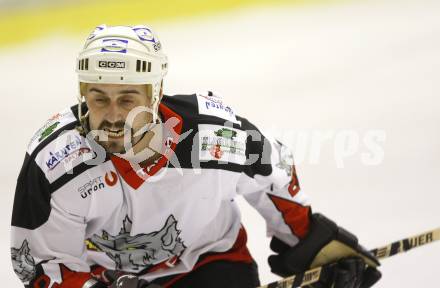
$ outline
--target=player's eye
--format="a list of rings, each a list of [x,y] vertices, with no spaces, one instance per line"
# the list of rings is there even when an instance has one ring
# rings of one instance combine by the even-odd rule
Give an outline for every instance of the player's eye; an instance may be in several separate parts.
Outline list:
[[[135,103],[134,102],[132,99],[128,98],[122,98],[124,99],[120,99],[120,101],[119,101],[121,105],[126,106],[131,106]]]
[[[108,101],[106,98],[102,97],[96,97],[98,98],[94,98],[96,99],[94,100],[96,104],[101,105],[105,105]]]

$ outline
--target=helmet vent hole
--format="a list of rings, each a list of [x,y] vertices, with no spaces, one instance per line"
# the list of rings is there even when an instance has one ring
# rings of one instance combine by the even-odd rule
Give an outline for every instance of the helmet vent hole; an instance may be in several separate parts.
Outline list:
[[[124,76],[123,78],[121,75],[120,80],[124,80]]]
[[[148,72],[151,72],[151,62],[148,62]]]
[[[136,67],[136,71],[139,72],[140,72],[141,68],[141,60],[137,60]]]
[[[88,66],[89,60],[87,57],[85,60],[85,68],[84,66],[85,70],[88,70]]]
[[[142,61],[142,72],[146,72],[146,61]]]
[[[99,80],[102,80],[102,76],[99,76]]]

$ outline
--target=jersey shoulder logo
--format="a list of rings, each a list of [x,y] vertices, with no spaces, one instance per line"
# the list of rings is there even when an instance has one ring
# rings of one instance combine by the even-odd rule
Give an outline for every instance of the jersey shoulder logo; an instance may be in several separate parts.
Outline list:
[[[278,153],[278,163],[276,163],[276,167],[277,167],[285,171],[288,177],[291,177],[294,163],[293,155],[288,147],[283,144],[279,141],[275,139],[275,147]]]
[[[36,131],[36,133],[32,137],[28,145],[27,151],[30,155],[34,151],[37,146],[41,143],[48,137],[56,131],[69,124],[76,121],[76,118],[72,111],[68,108],[58,113],[57,113],[48,119],[44,125]]]
[[[199,159],[202,161],[223,161],[229,163],[244,164],[246,160],[246,140],[247,136],[246,132],[241,130],[230,127],[226,127],[218,125],[204,124],[198,124],[199,146]]]
[[[203,115],[208,115],[218,117],[234,123],[241,123],[236,119],[236,115],[233,109],[228,105],[227,105],[221,97],[216,95],[210,91],[206,93],[201,93],[197,94],[198,112]]]
[[[300,190],[300,186],[295,167],[294,162],[293,156],[289,148],[276,139],[275,141],[275,147],[277,151],[278,161],[279,162],[274,165],[278,168],[284,171],[290,179],[288,183],[288,188],[289,194],[294,198]]]
[[[80,164],[94,158],[96,153],[92,150],[90,145],[87,142],[84,137],[80,136],[78,131],[73,129],[64,131],[39,151],[35,157],[35,161],[37,164],[45,174],[50,183],[52,183],[63,175],[67,173]]]

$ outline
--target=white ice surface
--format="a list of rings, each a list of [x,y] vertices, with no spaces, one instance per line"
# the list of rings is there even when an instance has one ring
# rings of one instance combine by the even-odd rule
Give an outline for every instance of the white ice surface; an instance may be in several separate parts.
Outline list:
[[[371,248],[414,234],[440,226],[439,196],[440,154],[440,2],[435,0],[387,1],[383,0],[325,6],[257,9],[201,18],[192,21],[156,26],[170,60],[170,71],[165,83],[167,93],[186,93],[209,89],[220,92],[238,111],[256,124],[282,137],[296,152],[300,180],[303,190],[309,194],[314,210],[322,212],[356,234],[364,245]],[[28,140],[34,131],[53,113],[76,101],[76,77],[73,71],[76,55],[82,40],[53,35],[19,47],[0,50],[1,121],[4,125],[1,144],[2,158],[1,179],[1,212],[0,273],[1,287],[21,287],[12,271],[9,248],[9,228],[15,183]],[[440,242],[382,262],[383,280],[375,287],[440,287],[438,278],[440,253]],[[249,246],[259,265],[262,284],[275,280],[266,263],[269,252],[264,222],[244,201],[240,201],[243,213],[243,220],[249,235]],[[368,152],[362,140],[366,132],[373,129],[385,131],[384,160],[377,166],[364,166],[361,153]],[[334,150],[346,130],[361,137],[355,153],[341,162]],[[337,135],[319,145],[311,140],[312,134],[331,132]],[[297,131],[308,137],[305,142],[295,141]]]

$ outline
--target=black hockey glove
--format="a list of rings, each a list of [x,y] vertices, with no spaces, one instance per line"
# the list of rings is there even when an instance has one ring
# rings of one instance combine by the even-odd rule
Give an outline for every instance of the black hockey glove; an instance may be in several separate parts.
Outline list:
[[[118,271],[111,270],[107,270],[104,274],[108,281],[108,282],[113,283],[107,287],[112,288],[161,288],[161,286],[159,285],[150,283],[142,279],[140,279],[136,276],[131,274],[126,274],[122,272]]]
[[[375,268],[380,265],[376,258],[367,250],[358,244],[358,239],[351,233],[338,226],[332,221],[320,214],[312,214],[309,233],[295,246],[292,248],[274,236],[271,242],[271,249],[278,254],[269,256],[269,264],[273,273],[283,277],[287,277],[296,274],[300,274],[308,269],[320,266],[324,266],[319,282],[307,287],[325,288],[323,287],[346,288],[369,288],[381,278],[381,273]],[[298,286],[302,281],[299,276],[292,287]]]

